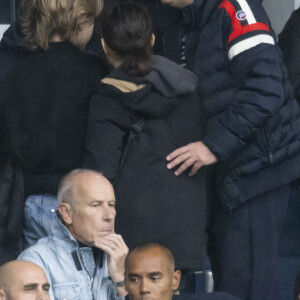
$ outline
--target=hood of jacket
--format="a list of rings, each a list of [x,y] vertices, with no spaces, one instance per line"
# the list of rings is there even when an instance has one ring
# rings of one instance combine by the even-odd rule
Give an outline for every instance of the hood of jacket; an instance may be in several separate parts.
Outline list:
[[[0,43],[0,48],[5,49],[9,49],[17,51],[28,52],[30,52],[24,46],[23,41],[22,43],[22,38],[20,34],[16,24],[12,24],[4,33]]]
[[[197,86],[197,78],[193,73],[181,67],[175,63],[161,56],[154,55],[152,61],[152,69],[150,73],[143,77],[133,77],[128,75],[120,68],[114,69],[107,77],[102,80],[102,86],[109,95],[120,100],[124,106],[135,113],[145,117],[151,117],[158,118],[163,117],[169,114],[179,105],[182,98],[194,92]]]

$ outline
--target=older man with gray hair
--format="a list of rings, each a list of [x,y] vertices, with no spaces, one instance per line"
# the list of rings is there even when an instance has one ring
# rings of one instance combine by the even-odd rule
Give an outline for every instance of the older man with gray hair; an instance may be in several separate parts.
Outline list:
[[[87,300],[121,299],[126,293],[124,286],[124,264],[128,249],[121,236],[114,233],[115,209],[115,197],[113,188],[109,181],[99,173],[92,171],[79,169],[71,172],[61,182],[58,193],[58,208],[57,217],[53,225],[53,232],[50,236],[40,239],[38,243],[21,253],[18,259],[30,261],[42,267],[45,272],[51,286],[50,291],[50,299],[80,299]]]

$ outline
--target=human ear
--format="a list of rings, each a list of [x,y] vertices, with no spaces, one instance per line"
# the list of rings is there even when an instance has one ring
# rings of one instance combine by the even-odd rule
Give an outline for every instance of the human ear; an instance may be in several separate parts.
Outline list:
[[[0,300],[6,300],[7,298],[5,293],[1,288],[0,290]]]
[[[104,52],[106,56],[109,56],[109,53],[108,48],[103,38],[101,38],[101,44]]]
[[[102,47],[106,56],[107,60],[111,66],[112,65],[115,68],[122,64],[122,59],[112,50],[108,47],[104,39],[102,37],[101,40]]]
[[[64,221],[67,225],[71,225],[72,223],[73,215],[73,211],[71,205],[68,203],[60,203],[58,209]]]
[[[172,290],[174,291],[178,289],[181,277],[181,271],[179,270],[177,270],[173,272],[172,281]]]
[[[151,41],[151,46],[153,47],[155,43],[155,36],[156,35],[152,34]]]

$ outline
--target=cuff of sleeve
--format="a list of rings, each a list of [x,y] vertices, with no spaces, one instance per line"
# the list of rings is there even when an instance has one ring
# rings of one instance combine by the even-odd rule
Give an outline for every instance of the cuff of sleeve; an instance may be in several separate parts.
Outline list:
[[[217,158],[219,162],[220,161],[228,159],[230,157],[229,153],[228,153],[222,148],[213,141],[209,136],[205,136],[203,140],[202,141],[210,150]]]

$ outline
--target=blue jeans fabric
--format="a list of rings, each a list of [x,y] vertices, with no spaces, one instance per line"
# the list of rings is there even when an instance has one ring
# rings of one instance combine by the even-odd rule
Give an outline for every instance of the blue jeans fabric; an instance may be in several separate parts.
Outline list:
[[[50,195],[31,195],[26,199],[25,208],[25,223],[23,232],[25,248],[27,248],[35,244],[39,239],[47,236],[52,233],[52,226],[56,216],[55,212],[57,209],[57,200],[56,196]]]

